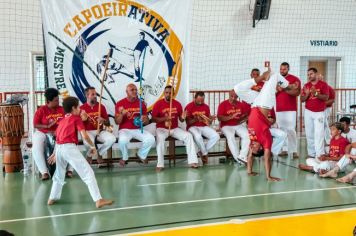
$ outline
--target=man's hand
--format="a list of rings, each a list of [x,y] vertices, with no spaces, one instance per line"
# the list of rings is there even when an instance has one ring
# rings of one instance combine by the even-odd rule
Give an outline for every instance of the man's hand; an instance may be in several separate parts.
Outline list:
[[[104,118],[100,117],[99,118],[98,116],[97,121],[100,125],[104,124],[106,120]]]
[[[118,111],[119,111],[120,114],[124,115],[128,113],[126,109],[123,108],[125,107],[119,107]]]
[[[54,153],[47,159],[48,164],[51,165],[55,164],[56,162],[56,157]]]
[[[52,120],[47,126],[47,128],[51,128],[53,126],[57,123],[56,120]]]
[[[320,161],[326,161],[330,158],[326,155],[323,155],[318,158]]]

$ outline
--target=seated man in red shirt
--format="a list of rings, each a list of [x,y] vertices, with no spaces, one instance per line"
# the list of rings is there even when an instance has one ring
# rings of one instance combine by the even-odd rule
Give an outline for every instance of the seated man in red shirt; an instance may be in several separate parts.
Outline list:
[[[96,136],[97,135],[97,140],[101,143],[97,151],[98,151],[97,160],[99,164],[103,162],[102,157],[107,151],[116,141],[116,137],[111,133],[107,131],[103,130],[103,125],[108,126],[110,125],[109,117],[106,110],[105,106],[101,103],[101,114],[99,118],[99,103],[97,102],[97,98],[96,91],[94,87],[89,87],[85,89],[86,100],[87,99],[86,103],[79,107],[82,111],[81,116],[85,126],[85,128],[91,140],[95,143],[94,141]],[[87,159],[90,163],[92,157],[89,155],[87,155]],[[100,125],[100,131],[98,135],[97,130],[98,124]],[[88,147],[88,143],[84,142],[85,146]]]
[[[54,135],[59,122],[64,116],[64,111],[62,106],[59,106],[59,90],[52,88],[48,88],[45,92],[46,104],[40,107],[35,113],[33,122],[36,129],[37,129],[33,135],[32,139],[33,145],[32,152],[33,150],[33,157],[36,165],[41,175],[42,180],[48,180],[50,176],[49,175],[49,171],[46,163],[45,152],[45,147],[47,138],[46,135]],[[68,176],[71,177],[72,173],[72,168],[68,167]]]
[[[343,132],[343,126],[339,121],[331,125],[331,133],[332,137],[330,143],[329,151],[329,155],[323,155],[318,158],[310,158],[306,159],[307,165],[301,163],[299,166],[300,169],[310,171],[314,171],[315,173],[324,174],[332,169],[336,166],[338,161],[344,156],[346,147],[349,145],[349,141],[340,134]]]
[[[56,162],[56,170],[53,179],[53,183],[48,202],[48,205],[53,205],[56,201],[60,199],[63,186],[65,184],[64,180],[65,176],[65,170],[68,163],[74,168],[80,177],[86,184],[92,198],[95,202],[98,209],[106,205],[110,205],[114,202],[111,200],[104,200],[101,196],[93,170],[83,156],[77,146],[78,142],[78,130],[83,138],[90,146],[92,152],[95,153],[96,149],[85,130],[84,125],[80,117],[79,99],[72,97],[68,97],[63,100],[63,105],[66,115],[64,119],[60,122],[56,131],[57,143],[55,150],[55,156],[49,161]]]
[[[169,135],[179,140],[183,141],[186,146],[186,150],[188,159],[188,164],[193,168],[198,168],[198,161],[194,141],[192,134],[179,127],[178,126],[178,118],[182,123],[186,117],[185,111],[184,113],[182,107],[178,100],[172,99],[171,113],[170,110],[170,103],[172,91],[172,86],[165,86],[164,94],[164,98],[156,102],[152,110],[152,118],[154,122],[156,122],[157,152],[157,158],[158,158],[156,170],[159,171],[163,170],[164,166],[164,155],[166,139]]]
[[[217,118],[210,114],[210,109],[208,105],[203,102],[205,97],[204,92],[200,91],[194,95],[194,101],[188,104],[185,108],[187,114],[186,121],[187,125],[187,129],[193,136],[195,142],[200,150],[198,153],[202,160],[203,164],[208,164],[208,152],[217,142],[221,138],[218,134],[214,129],[210,127],[211,123]],[[203,136],[208,139],[205,145]]]
[[[234,159],[238,162],[245,164],[247,161],[247,157],[249,149],[250,141],[246,124],[247,119],[250,112],[250,107],[247,103],[238,101],[237,96],[234,90],[229,90],[229,99],[224,101],[219,104],[217,113],[220,124],[221,130],[225,136],[227,140],[229,148]],[[241,144],[240,142],[241,149],[239,152],[235,136],[235,135],[236,133],[241,139]]]
[[[151,148],[155,143],[155,139],[152,134],[145,130],[141,131],[138,126],[135,125],[134,121],[138,118],[144,125],[148,125],[149,121],[147,114],[147,110],[146,106],[144,102],[142,102],[142,117],[140,117],[140,102],[138,97],[136,85],[132,84],[127,84],[126,91],[127,97],[121,100],[116,104],[115,109],[115,121],[119,126],[119,148],[122,154],[122,158],[120,161],[120,166],[125,166],[128,159],[128,148],[127,146],[130,140],[134,138],[142,142],[142,147],[137,151],[137,156],[143,163],[147,163],[147,157],[149,152]]]

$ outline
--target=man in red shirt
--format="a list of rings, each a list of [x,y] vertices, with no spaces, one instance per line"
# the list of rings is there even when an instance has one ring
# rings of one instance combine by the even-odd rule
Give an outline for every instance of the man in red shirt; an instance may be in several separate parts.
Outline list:
[[[46,105],[41,106],[35,113],[33,122],[36,129],[38,129],[34,133],[32,138],[33,146],[32,150],[35,163],[41,175],[42,180],[48,180],[50,176],[49,175],[49,171],[47,167],[45,153],[46,135],[53,135],[56,130],[58,123],[64,116],[64,112],[63,107],[59,106],[59,93],[57,89],[51,88],[47,88],[44,95],[46,99]],[[71,175],[73,170],[68,166],[68,174]]]
[[[291,152],[294,158],[298,158],[297,149],[296,121],[297,111],[297,98],[300,94],[301,88],[301,83],[299,79],[295,76],[289,73],[289,65],[287,62],[283,62],[280,66],[280,74],[291,84],[296,84],[297,88],[293,90],[287,90],[278,89],[276,96],[276,115],[278,127],[283,130],[287,133],[287,141],[284,146],[279,156],[286,156]]]
[[[208,152],[216,143],[220,138],[220,137],[216,131],[210,127],[211,123],[217,118],[211,115],[209,106],[204,103],[205,96],[204,92],[201,91],[196,93],[194,97],[194,101],[188,104],[185,108],[186,114],[187,114],[186,119],[187,129],[193,136],[195,142],[200,150],[199,153],[202,159],[203,164],[207,164],[208,160]],[[207,143],[205,145],[203,136],[208,139]]]
[[[98,163],[102,163],[102,157],[106,152],[116,141],[116,137],[111,133],[102,129],[103,125],[107,126],[111,125],[109,119],[105,106],[101,104],[101,114],[99,118],[99,103],[97,102],[97,98],[96,91],[94,87],[89,87],[85,89],[86,100],[87,98],[86,103],[79,107],[83,111],[81,114],[82,119],[84,122],[85,128],[91,140],[95,143],[94,141],[97,134],[97,127],[99,122],[101,127],[100,132],[97,137],[97,139],[101,144],[97,151],[98,151],[97,159]],[[87,154],[87,159],[91,162],[91,156]],[[84,141],[84,145],[88,147],[88,143]]]
[[[48,205],[53,205],[56,201],[60,199],[62,190],[64,184],[65,170],[66,166],[69,164],[76,170],[80,178],[84,181],[88,188],[91,196],[95,203],[97,208],[100,208],[106,205],[111,205],[114,201],[103,199],[101,196],[94,173],[88,162],[87,163],[77,146],[78,142],[78,131],[80,132],[83,138],[90,146],[91,152],[95,153],[96,149],[93,143],[90,139],[85,130],[85,128],[80,116],[79,100],[74,97],[68,97],[63,100],[63,105],[66,115],[64,119],[60,122],[56,131],[57,143],[55,151],[55,157],[49,160],[52,162],[56,162],[56,171],[53,178],[53,183],[48,201]]]
[[[332,109],[332,106],[335,101],[335,92],[333,88],[328,84],[329,94],[328,100],[325,102],[326,106],[325,113],[325,141],[328,146],[329,146],[331,137],[329,123],[329,117],[331,113]],[[324,78],[322,74],[318,74],[318,79],[323,81],[326,83],[327,83]]]
[[[229,91],[229,99],[224,101],[218,105],[218,109],[217,116],[220,123],[221,130],[225,136],[227,140],[229,148],[234,159],[239,162],[246,163],[247,161],[247,156],[249,148],[250,142],[248,131],[246,126],[246,122],[250,111],[250,107],[247,103],[243,102],[237,101],[237,96],[234,90]],[[241,151],[239,152],[235,136],[236,133],[241,139]]]
[[[171,117],[170,116],[170,102],[172,91],[172,86],[166,86],[164,92],[164,98],[156,102],[152,110],[152,119],[156,124],[157,152],[157,156],[158,160],[156,170],[161,171],[164,167],[164,161],[165,141],[168,136],[171,136],[179,140],[183,141],[186,146],[186,150],[188,159],[188,164],[193,168],[198,168],[198,161],[194,141],[192,134],[184,130],[178,126],[178,118],[181,122],[185,121],[186,115],[182,108],[181,104],[176,100],[172,98]]]
[[[317,69],[313,68],[308,68],[308,82],[304,85],[301,96],[301,101],[305,103],[304,122],[307,141],[307,147],[308,157],[314,157],[318,158],[325,154],[324,146],[325,124],[325,112],[326,106],[325,102],[327,101],[329,96],[329,92],[328,85],[322,81],[317,78]]]
[[[299,168],[303,170],[313,171],[320,174],[324,174],[332,169],[336,166],[338,161],[344,156],[346,148],[349,144],[348,140],[340,135],[343,131],[343,125],[339,122],[335,122],[331,127],[331,132],[332,138],[330,142],[329,155],[323,155],[318,158],[310,158],[306,159],[306,165],[300,163]]]
[[[137,155],[143,163],[147,163],[146,159],[149,152],[151,148],[154,144],[155,140],[154,136],[145,130],[141,131],[138,126],[135,125],[135,119],[139,119],[144,125],[148,125],[149,121],[147,114],[147,110],[146,106],[144,102],[142,102],[142,117],[140,117],[140,102],[137,93],[137,89],[136,85],[132,84],[127,84],[126,91],[127,97],[117,102],[115,109],[115,121],[119,126],[119,148],[122,154],[122,160],[120,160],[120,165],[125,166],[128,159],[128,148],[127,146],[130,140],[134,138],[142,142],[142,147],[138,150]]]
[[[248,131],[249,129],[251,143],[250,152],[248,156],[247,170],[249,175],[255,175],[256,173],[252,172],[253,155],[264,155],[264,159],[266,176],[268,181],[280,181],[280,179],[271,176],[272,141],[272,137],[270,129],[275,120],[272,116],[273,108],[275,105],[277,86],[279,86],[285,90],[292,90],[296,88],[296,84],[291,84],[283,77],[279,74],[273,73],[265,83],[261,91],[255,99],[254,99],[252,108],[248,118]],[[275,152],[279,152],[280,148],[276,147],[282,147],[286,137],[285,135],[284,138],[276,145]]]

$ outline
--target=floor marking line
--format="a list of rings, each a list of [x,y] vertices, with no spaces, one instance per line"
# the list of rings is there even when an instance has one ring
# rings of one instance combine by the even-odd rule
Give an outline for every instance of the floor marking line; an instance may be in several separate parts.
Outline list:
[[[7,223],[23,221],[35,220],[51,218],[55,218],[69,216],[81,215],[95,213],[101,213],[106,212],[126,210],[153,207],[163,206],[176,205],[205,202],[214,201],[234,199],[267,196],[272,195],[276,195],[296,193],[300,193],[320,191],[338,190],[343,189],[355,189],[356,186],[346,186],[342,187],[325,188],[317,189],[297,190],[280,192],[268,193],[255,194],[245,195],[241,195],[228,197],[214,198],[183,201],[151,204],[115,208],[98,210],[70,213],[54,215],[43,216],[17,219],[5,220],[0,221],[0,223]]]
[[[124,234],[129,236],[136,235],[146,234],[150,233],[167,232],[171,231],[187,229],[191,229],[203,227],[219,225],[234,224],[238,224],[257,221],[273,219],[279,219],[286,218],[303,216],[316,215],[331,213],[340,212],[344,212],[356,210],[356,207],[352,207],[350,208],[339,209],[329,210],[323,210],[315,212],[311,212],[299,213],[283,215],[273,216],[264,217],[260,217],[249,219],[232,219],[227,221],[210,223],[200,224],[194,225],[190,225],[174,227],[162,229],[160,229],[150,230]],[[243,222],[234,222],[237,220],[241,220]],[[117,234],[113,236],[121,235],[123,234]]]
[[[150,184],[136,185],[141,187],[148,186],[164,185],[174,184],[187,183],[201,182],[203,180],[192,180],[190,181],[184,181],[168,182],[158,183],[152,184]]]

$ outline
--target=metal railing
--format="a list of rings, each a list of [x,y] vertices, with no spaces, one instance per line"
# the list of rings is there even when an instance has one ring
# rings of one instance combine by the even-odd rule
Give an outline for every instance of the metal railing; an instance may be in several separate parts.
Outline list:
[[[348,112],[350,105],[356,104],[356,89],[340,88],[342,89],[335,89],[335,101],[332,107],[332,113],[331,111],[330,121],[332,122],[336,121],[337,117],[337,112],[343,111]],[[203,91],[205,94],[205,102],[210,108],[212,114],[217,114],[218,105],[224,100],[228,99],[229,95],[229,90],[209,90]],[[301,103],[298,99],[298,106],[299,108],[297,114],[297,129],[300,133],[304,131],[304,119],[303,115],[304,107],[304,103]],[[36,107],[46,104],[45,103],[44,91],[36,91],[35,94]],[[29,95],[29,91],[23,91],[21,92],[8,92],[0,93],[0,102],[6,101],[6,99],[12,95],[16,94],[20,94]],[[29,127],[29,108],[27,104],[23,107],[25,123],[24,124],[25,128],[25,132],[27,132]],[[191,100],[193,100],[195,93],[199,90],[190,90]],[[215,122],[214,125],[218,125]]]

